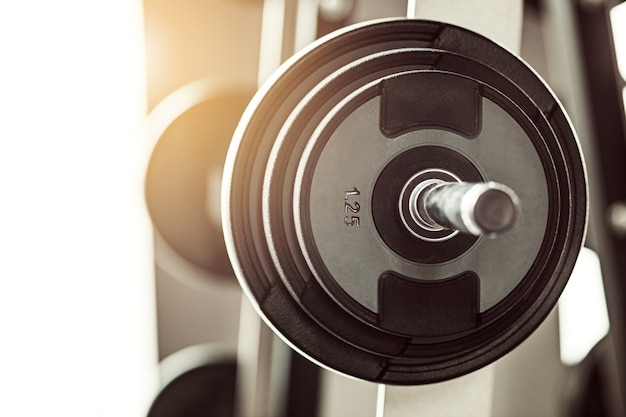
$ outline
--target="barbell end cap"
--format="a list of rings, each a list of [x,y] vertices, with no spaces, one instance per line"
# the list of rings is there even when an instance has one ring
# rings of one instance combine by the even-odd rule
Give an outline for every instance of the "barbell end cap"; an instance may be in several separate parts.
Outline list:
[[[496,182],[491,181],[484,183],[446,183],[432,188],[424,197],[425,210],[430,220],[441,227],[458,230],[463,233],[493,238],[513,228],[517,223],[521,207],[519,197],[510,187]]]
[[[469,220],[480,235],[484,235],[488,237],[494,237],[511,229],[515,226],[519,217],[520,205],[519,198],[513,190],[505,185],[494,182],[489,182],[482,184],[478,184],[474,188],[477,194],[474,201],[470,203],[472,207],[468,213]]]

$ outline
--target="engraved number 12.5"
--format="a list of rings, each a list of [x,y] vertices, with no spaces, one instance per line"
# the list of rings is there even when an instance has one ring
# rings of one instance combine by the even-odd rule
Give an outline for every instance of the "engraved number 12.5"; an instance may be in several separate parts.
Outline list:
[[[361,207],[357,199],[361,192],[354,186],[353,189],[349,191],[345,191],[344,200],[344,212],[349,215],[344,216],[344,224],[349,227],[356,227],[360,226],[360,217],[355,215],[360,212]]]

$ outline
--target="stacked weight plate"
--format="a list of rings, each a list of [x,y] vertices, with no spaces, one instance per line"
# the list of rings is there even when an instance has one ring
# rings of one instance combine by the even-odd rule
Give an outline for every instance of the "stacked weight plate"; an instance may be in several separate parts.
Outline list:
[[[524,62],[492,41],[456,26],[427,21],[398,19],[377,21],[350,27],[325,37],[288,61],[257,93],[240,122],[231,145],[224,174],[222,215],[228,252],[240,282],[262,316],[294,348],[321,365],[358,378],[389,384],[423,384],[456,377],[493,362],[523,341],[550,312],[567,281],[584,238],[587,201],[585,170],[575,134],[559,102],[541,79]],[[421,230],[407,213],[407,191],[422,175],[441,176],[464,182],[497,182],[513,189],[519,198],[521,207],[515,227],[495,238],[443,230]]]

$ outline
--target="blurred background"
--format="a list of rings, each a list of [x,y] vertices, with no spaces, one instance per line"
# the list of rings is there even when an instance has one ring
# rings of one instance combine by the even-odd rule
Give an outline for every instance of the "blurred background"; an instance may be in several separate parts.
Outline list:
[[[0,416],[57,416],[233,415],[241,314],[247,314],[222,243],[219,202],[221,169],[229,141],[238,119],[272,64],[259,50],[268,9],[261,0],[57,0],[0,0]],[[587,247],[556,313],[499,367],[494,397],[494,416],[625,416],[626,372],[626,139],[624,103],[626,71],[626,4],[616,0],[525,0],[521,56],[542,75],[563,102],[579,134],[588,164],[591,214]],[[345,379],[289,354],[290,375],[273,394],[283,416],[375,416],[376,388],[373,384]],[[406,1],[310,0],[299,21],[305,36],[284,47],[277,63],[306,41],[348,24],[375,18],[405,16]],[[172,403],[196,404],[206,414],[175,414]],[[187,374],[181,389],[188,397],[174,390],[171,383]]]

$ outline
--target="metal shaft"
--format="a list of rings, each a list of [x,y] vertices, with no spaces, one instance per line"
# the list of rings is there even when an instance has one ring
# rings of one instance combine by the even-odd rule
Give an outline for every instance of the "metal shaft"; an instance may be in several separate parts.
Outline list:
[[[461,183],[446,183],[438,185],[425,192],[422,197],[418,200],[416,209],[422,213],[422,217],[434,226],[439,226],[478,236],[484,235],[492,237],[511,229],[516,223],[519,215],[520,207],[519,199],[513,190],[506,186],[495,182],[477,183],[459,182]]]

